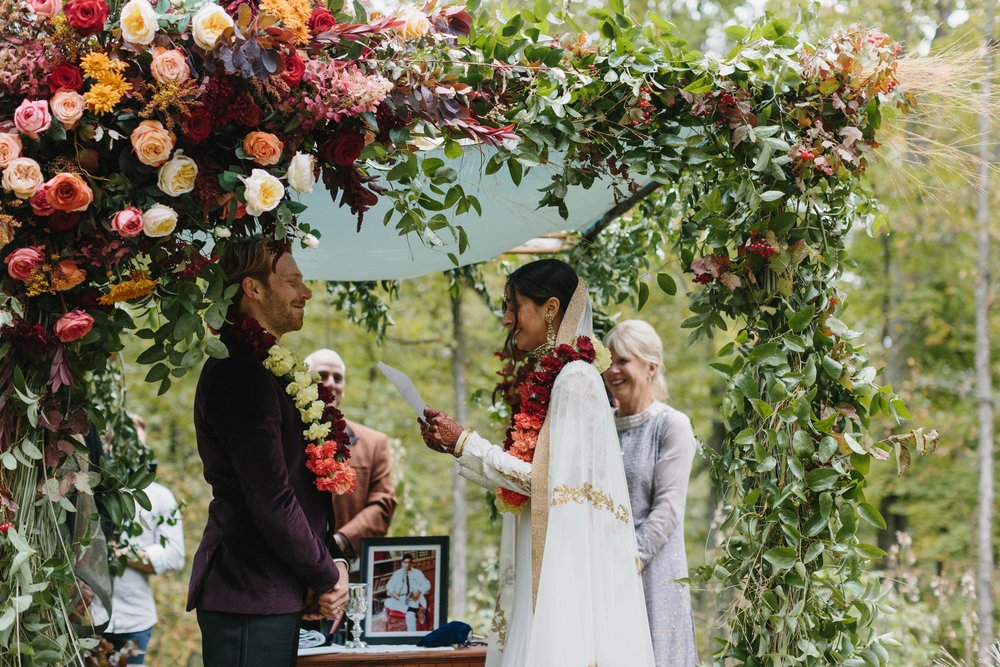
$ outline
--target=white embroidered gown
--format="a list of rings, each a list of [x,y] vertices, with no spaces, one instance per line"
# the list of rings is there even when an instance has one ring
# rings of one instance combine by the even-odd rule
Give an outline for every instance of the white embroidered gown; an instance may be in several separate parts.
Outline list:
[[[654,664],[628,492],[615,424],[600,376],[592,364],[579,361],[565,365],[554,383],[549,409],[548,520],[536,600],[532,609],[532,515],[530,501],[518,515],[504,514],[499,595],[487,658],[487,667],[650,667]],[[532,464],[518,460],[474,433],[467,439],[460,461],[462,475],[489,490],[502,486],[531,497]]]

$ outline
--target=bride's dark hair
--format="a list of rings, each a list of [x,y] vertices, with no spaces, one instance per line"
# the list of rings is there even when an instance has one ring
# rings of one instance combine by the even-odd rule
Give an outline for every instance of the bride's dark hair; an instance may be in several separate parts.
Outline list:
[[[517,295],[531,299],[536,305],[540,306],[553,296],[559,301],[559,316],[563,317],[580,280],[575,271],[569,264],[557,259],[543,259],[523,265],[509,275],[504,292],[505,303],[508,299],[513,307],[514,317],[514,325],[508,334],[504,344],[504,351],[509,359],[516,360],[521,357],[514,343],[514,333],[518,328]]]

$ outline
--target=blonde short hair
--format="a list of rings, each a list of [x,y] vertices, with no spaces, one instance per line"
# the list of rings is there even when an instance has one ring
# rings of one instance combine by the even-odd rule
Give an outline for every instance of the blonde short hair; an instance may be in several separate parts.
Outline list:
[[[621,355],[640,360],[644,362],[657,365],[652,381],[654,396],[660,400],[666,401],[669,396],[668,387],[663,368],[663,350],[662,341],[651,325],[641,320],[632,319],[623,321],[615,326],[606,336],[604,340],[604,345],[611,350]]]

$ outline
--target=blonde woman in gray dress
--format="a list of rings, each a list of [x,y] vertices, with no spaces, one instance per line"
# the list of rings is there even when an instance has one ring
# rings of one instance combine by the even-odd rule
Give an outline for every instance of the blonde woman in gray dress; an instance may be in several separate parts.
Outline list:
[[[689,589],[675,580],[688,577],[684,535],[684,518],[687,490],[696,444],[689,417],[666,404],[667,388],[662,366],[662,341],[649,323],[638,320],[626,320],[614,327],[604,340],[612,355],[612,365],[602,374],[617,406],[616,426],[620,439],[640,558],[644,566],[643,584],[655,658],[657,667],[690,667],[698,661]]]

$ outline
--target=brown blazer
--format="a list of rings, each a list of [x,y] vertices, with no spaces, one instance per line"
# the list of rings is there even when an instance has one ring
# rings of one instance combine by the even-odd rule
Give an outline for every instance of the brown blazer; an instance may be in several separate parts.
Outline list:
[[[362,538],[383,536],[387,533],[396,505],[396,500],[391,478],[391,459],[387,436],[383,433],[348,420],[349,434],[352,440],[350,463],[357,473],[357,487],[354,493],[342,495],[334,495],[332,499],[335,531],[347,538],[353,553],[341,554],[352,559],[360,554],[360,546]]]

